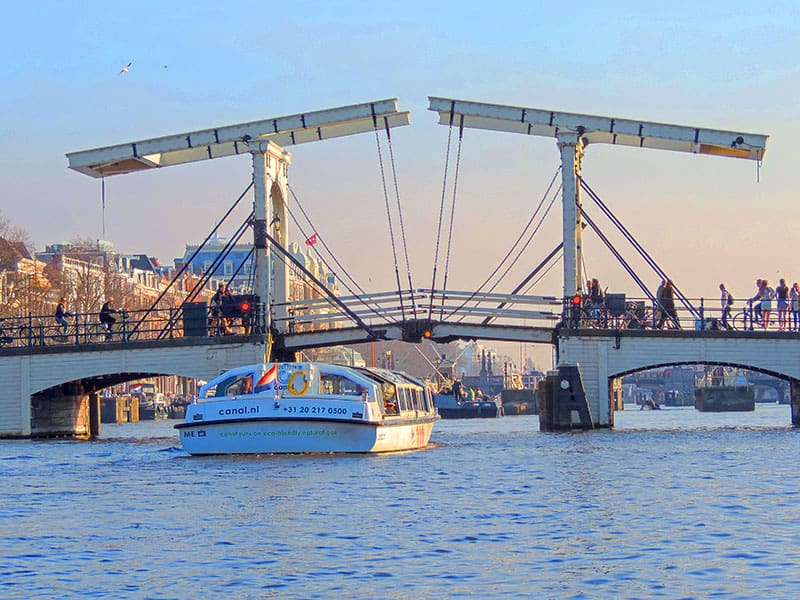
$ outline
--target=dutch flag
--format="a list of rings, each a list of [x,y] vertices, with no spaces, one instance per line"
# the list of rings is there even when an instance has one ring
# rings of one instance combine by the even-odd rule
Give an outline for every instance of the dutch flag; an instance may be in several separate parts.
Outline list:
[[[254,391],[258,392],[274,388],[277,380],[277,363],[276,363],[264,373],[257,383]]]
[[[131,394],[132,393],[140,393],[142,390],[142,384],[135,384],[130,387]]]

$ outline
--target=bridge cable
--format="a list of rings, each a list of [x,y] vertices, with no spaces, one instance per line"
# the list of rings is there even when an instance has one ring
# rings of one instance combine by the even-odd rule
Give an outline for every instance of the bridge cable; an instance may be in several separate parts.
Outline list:
[[[215,257],[211,264],[203,272],[199,281],[193,288],[187,297],[187,301],[193,301],[198,297],[208,282],[212,279],[219,268],[230,254],[246,231],[252,227],[255,215],[254,209],[238,227]],[[236,271],[225,281],[226,286],[231,284],[236,276],[244,266],[244,261],[242,261]]]
[[[414,319],[416,319],[417,313],[416,305],[413,290],[413,285],[404,222],[399,191],[399,186],[394,155],[388,118],[384,116],[384,126],[387,139],[387,146],[389,155],[397,206],[398,218],[406,266],[412,312]]]
[[[379,339],[379,336],[354,312],[340,299],[322,282],[314,276],[311,272],[274,238],[269,233],[265,233],[267,239],[272,245],[272,247],[279,251],[283,256],[291,262],[299,269],[325,293],[329,300],[338,306],[362,329],[375,339]]]
[[[225,260],[238,243],[243,235],[252,225],[254,217],[254,211],[251,211],[250,215],[244,220],[222,249],[217,254],[209,267],[205,269],[198,281],[193,287],[182,304],[177,311],[170,316],[167,323],[158,334],[157,339],[163,339],[172,328],[179,318],[183,316],[185,303],[187,303],[195,300],[213,277],[219,267]],[[251,248],[250,253],[226,282],[228,286],[240,271],[253,252]]]
[[[559,251],[554,257],[551,263],[537,276],[523,292],[523,294],[526,294],[537,284],[560,262],[563,257],[563,246]]]
[[[647,287],[645,283],[639,278],[635,271],[627,262],[616,249],[610,241],[602,232],[598,226],[594,222],[585,212],[581,207],[580,211],[582,216],[595,232],[623,267],[634,280],[650,301],[655,304],[656,300],[654,296]],[[670,320],[678,327],[678,323],[676,318],[670,316]]]
[[[244,197],[250,190],[254,184],[252,179],[233,204],[218,222],[204,240],[192,254],[188,261],[184,263],[153,304],[145,312],[141,317],[132,330],[131,334],[137,331],[140,326],[147,316],[151,313],[172,287],[190,266],[192,262],[205,246]]]
[[[556,255],[561,253],[563,249],[563,242],[561,242],[525,277],[521,283],[516,286],[509,295],[515,295],[535,277],[552,261],[556,265],[556,261],[553,260]],[[541,277],[547,274],[552,266],[545,270],[543,274],[534,281],[525,291],[525,293],[541,280]],[[482,321],[481,325],[487,325],[493,320],[497,318],[496,316],[488,316]],[[514,302],[500,302],[495,308],[495,310],[501,310],[506,306]]]
[[[352,284],[352,288],[344,279],[340,279],[340,281],[347,291],[362,304],[379,318],[388,322],[388,318],[380,312],[378,304],[370,305],[362,296],[368,294],[350,274],[344,266],[338,259],[328,245],[323,237],[317,230],[301,203],[299,198],[292,187],[287,185],[290,192],[303,216],[311,228],[312,234],[316,234],[319,242],[326,250],[335,264],[340,268],[342,272]],[[310,238],[291,209],[287,204],[287,210],[292,220],[306,240]],[[334,272],[330,264],[315,245],[310,246],[329,271]],[[353,286],[357,289],[359,293],[354,291]]]
[[[332,301],[327,288],[325,284],[315,278],[309,278],[306,271],[300,271],[297,267],[297,263],[291,260],[287,259],[285,254],[278,250],[272,254],[275,261],[287,266],[297,272],[295,276],[301,278],[302,282],[310,288],[314,292],[318,293],[325,298],[319,298],[325,300],[329,306],[338,307],[341,305]],[[344,298],[333,295],[344,303]]]
[[[451,100],[451,107],[447,141],[441,197],[434,254],[432,282],[430,292],[430,301],[428,313],[428,320],[431,320],[432,315],[436,285],[436,279],[440,246],[442,225],[444,214],[444,210],[447,188],[447,180],[450,158],[455,102]]]
[[[528,236],[526,241],[503,273],[490,288],[488,293],[492,292],[500,283],[517,262],[533,240],[535,236],[541,228],[545,220],[552,208],[562,186],[559,185],[541,216],[539,214],[553,187],[561,167],[559,166],[556,171],[540,201],[529,220],[512,246],[501,261],[477,289],[460,305],[448,313],[448,317],[455,315],[477,296],[488,282],[492,279],[518,246],[534,222],[538,217],[538,221]],[[462,315],[458,322],[462,321],[466,315]]]
[[[559,196],[561,189],[561,184],[559,184],[543,213],[539,218],[538,222],[517,254],[502,274],[493,285],[489,288],[488,293],[493,292],[504,278],[508,275],[509,271],[513,268],[527,249],[542,226]],[[506,255],[492,272],[481,285],[478,290],[478,293],[497,272],[502,266],[520,242],[527,231],[536,218],[548,196],[561,168],[560,165],[557,169],[537,207],[526,225]]]
[[[400,303],[401,315],[403,321],[405,321],[405,310],[401,285],[398,261],[392,217],[390,207],[389,197],[386,180],[385,170],[381,148],[377,117],[373,109],[373,120],[375,135],[377,152],[380,168],[380,173],[388,223],[395,274],[398,294]]]
[[[602,201],[599,197],[588,185],[582,177],[579,178],[581,187],[587,192],[590,197],[638,252],[651,268],[664,280],[670,279],[665,272],[646,251],[606,205]],[[697,310],[679,288],[673,284],[676,295],[681,302],[690,312],[696,318],[700,318],[700,314]]]
[[[287,187],[306,221],[311,228],[311,233],[317,235],[317,241],[322,245],[339,268],[361,294],[366,294],[366,291],[360,286],[336,257],[323,237],[313,223],[307,213],[294,190],[288,183]],[[305,239],[310,239],[305,230],[289,206],[287,204],[287,210],[294,223]],[[333,271],[330,265],[317,248],[315,244],[309,246],[324,263],[329,270]]]
[[[449,268],[454,222],[455,209],[457,194],[457,190],[462,152],[464,125],[464,114],[460,115],[459,131],[453,187],[447,244],[445,264],[445,270],[443,278],[442,295],[440,310],[440,321],[443,315]]]
[[[632,277],[634,281],[651,301],[654,301],[654,297],[645,284],[634,270],[595,223],[586,213],[584,209],[579,207],[582,217],[597,235],[623,267],[626,272]]]

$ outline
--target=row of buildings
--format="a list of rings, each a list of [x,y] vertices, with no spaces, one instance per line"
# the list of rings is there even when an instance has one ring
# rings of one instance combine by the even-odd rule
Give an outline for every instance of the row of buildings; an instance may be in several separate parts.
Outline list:
[[[208,300],[220,282],[228,282],[233,292],[249,293],[252,289],[253,263],[250,244],[238,244],[229,248],[227,238],[215,237],[204,245],[186,245],[183,257],[175,258],[172,265],[162,265],[157,259],[146,254],[126,254],[118,252],[110,241],[98,240],[78,240],[68,243],[47,244],[44,251],[34,252],[22,242],[13,242],[0,238],[0,317],[52,314],[60,298],[66,297],[70,313],[95,314],[109,296],[114,296],[117,306],[132,310],[151,308],[158,301],[158,308],[178,307],[208,272],[212,276],[204,286],[196,291],[193,300]],[[296,259],[337,294],[336,276],[326,269],[324,263],[303,250],[299,244],[293,243],[289,248]],[[321,292],[311,285],[298,270],[292,268],[289,293],[292,300],[321,297]],[[227,252],[221,260],[219,255],[225,248]]]

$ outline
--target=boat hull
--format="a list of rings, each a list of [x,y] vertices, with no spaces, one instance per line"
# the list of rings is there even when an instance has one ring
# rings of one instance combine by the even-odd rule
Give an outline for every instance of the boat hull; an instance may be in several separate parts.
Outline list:
[[[752,387],[733,386],[714,386],[716,387],[697,388],[695,391],[695,407],[698,411],[705,412],[746,412],[755,410],[755,405],[754,392]]]
[[[504,415],[503,405],[497,400],[488,400],[472,402],[466,401],[456,402],[452,395],[434,395],[434,403],[440,416],[444,419],[497,418]]]
[[[234,454],[301,453],[357,453],[390,452],[425,448],[429,443],[431,434],[436,418],[425,418],[386,423],[378,423],[335,420],[293,420],[285,419],[267,420],[257,419],[234,421],[177,424],[183,448],[192,455]]]

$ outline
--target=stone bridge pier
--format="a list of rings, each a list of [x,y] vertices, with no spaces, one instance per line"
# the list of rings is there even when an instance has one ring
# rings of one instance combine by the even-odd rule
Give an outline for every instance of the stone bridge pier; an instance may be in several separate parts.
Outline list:
[[[563,329],[556,332],[558,367],[578,366],[594,427],[613,427],[616,390],[623,376],[640,371],[677,365],[717,365],[741,368],[784,379],[790,383],[791,410],[791,424],[800,428],[800,334],[787,332],[741,332],[672,330],[668,331],[641,331],[575,330]],[[581,427],[580,416],[573,414],[572,427]]]
[[[91,425],[89,396],[84,388],[83,382],[78,379],[35,394],[31,395],[31,437],[37,438],[52,437],[72,437],[80,439],[85,439],[91,437]]]

